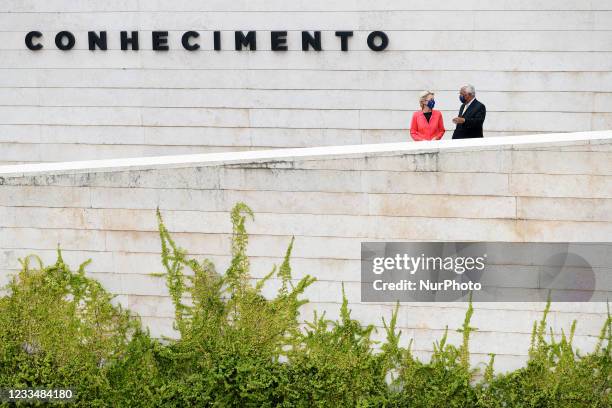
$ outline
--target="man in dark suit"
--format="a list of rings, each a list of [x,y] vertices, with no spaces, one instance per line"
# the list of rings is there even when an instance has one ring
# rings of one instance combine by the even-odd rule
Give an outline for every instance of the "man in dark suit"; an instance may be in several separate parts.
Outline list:
[[[460,100],[463,104],[460,108],[458,117],[454,118],[453,122],[456,126],[452,139],[479,138],[483,138],[483,124],[485,120],[486,113],[486,109],[485,105],[478,101],[475,97],[476,92],[473,85],[465,85],[460,90]]]

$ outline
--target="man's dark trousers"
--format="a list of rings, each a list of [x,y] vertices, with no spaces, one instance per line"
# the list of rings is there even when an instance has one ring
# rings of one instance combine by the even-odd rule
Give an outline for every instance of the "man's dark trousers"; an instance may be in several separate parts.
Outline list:
[[[465,119],[465,123],[461,124],[457,124],[452,139],[481,138],[483,137],[483,125],[486,115],[486,109],[485,105],[474,99],[469,106],[466,112],[462,112],[465,108],[465,104],[462,105],[459,111],[459,117],[463,117]]]

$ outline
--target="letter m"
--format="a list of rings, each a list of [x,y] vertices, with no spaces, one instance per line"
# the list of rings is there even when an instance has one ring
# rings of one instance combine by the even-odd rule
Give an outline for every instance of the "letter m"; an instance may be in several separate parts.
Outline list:
[[[249,31],[245,37],[244,33],[241,31],[235,31],[235,49],[238,51],[242,50],[242,47],[248,47],[252,50],[256,50],[256,31]]]

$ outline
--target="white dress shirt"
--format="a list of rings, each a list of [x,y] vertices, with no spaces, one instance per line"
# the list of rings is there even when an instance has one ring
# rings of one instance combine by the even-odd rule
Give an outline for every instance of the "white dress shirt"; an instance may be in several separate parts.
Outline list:
[[[462,113],[462,118],[463,116],[467,110],[468,108],[475,99],[474,97],[471,101],[466,104]]]

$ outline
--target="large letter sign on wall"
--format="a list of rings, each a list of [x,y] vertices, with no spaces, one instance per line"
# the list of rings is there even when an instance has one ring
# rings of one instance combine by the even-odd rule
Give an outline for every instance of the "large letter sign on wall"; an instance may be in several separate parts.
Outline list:
[[[257,51],[257,31],[234,31],[234,50],[239,51],[247,49],[251,51]],[[322,51],[321,31],[301,31],[301,51]],[[107,31],[88,31],[87,36],[88,49],[92,51],[98,49],[104,51],[108,50]],[[367,38],[367,44],[370,50],[378,52],[386,49],[389,44],[389,37],[384,31],[372,31]],[[121,51],[131,49],[137,52],[140,48],[138,31],[120,31],[119,42]],[[290,50],[287,43],[288,31],[270,31],[270,47],[270,51],[285,51]],[[71,31],[59,31],[55,37],[55,44],[57,49],[67,51],[74,48],[77,40]],[[168,51],[171,47],[168,39],[169,31],[151,31],[152,43],[151,49],[155,51]],[[196,31],[185,31],[181,37],[181,43],[183,50],[194,51],[201,49],[201,45],[196,39],[200,38],[200,33]],[[43,49],[44,45],[41,41],[43,33],[39,31],[29,31],[25,37],[25,45],[29,50],[36,51]],[[334,34],[338,39],[342,51],[349,51],[349,40],[354,35],[353,31],[336,31]],[[213,31],[213,49],[217,51],[222,50],[221,39],[221,31]]]

